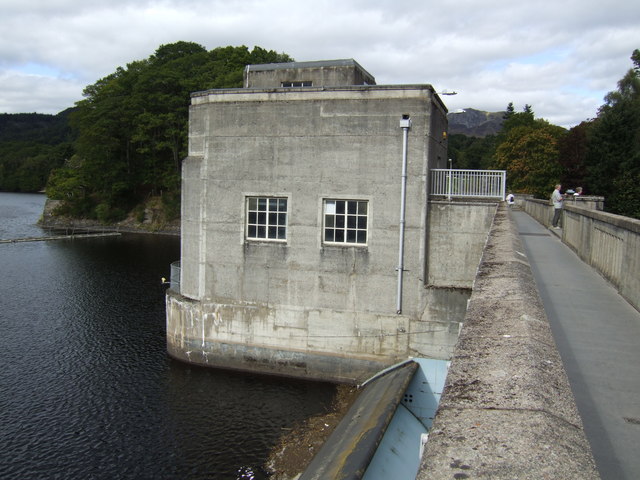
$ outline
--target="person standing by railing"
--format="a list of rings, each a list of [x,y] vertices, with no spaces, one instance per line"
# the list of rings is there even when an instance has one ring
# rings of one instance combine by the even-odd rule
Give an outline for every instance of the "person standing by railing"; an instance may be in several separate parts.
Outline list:
[[[561,185],[557,184],[551,196],[551,200],[553,204],[554,208],[554,213],[552,223],[553,228],[557,229],[560,228],[558,224],[562,210],[564,198],[562,194],[560,193]]]

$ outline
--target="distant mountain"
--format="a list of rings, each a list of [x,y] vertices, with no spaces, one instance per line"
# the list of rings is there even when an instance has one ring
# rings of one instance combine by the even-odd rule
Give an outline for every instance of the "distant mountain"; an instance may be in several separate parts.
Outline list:
[[[466,108],[459,112],[452,112],[447,115],[449,125],[448,134],[461,134],[473,137],[485,137],[489,135],[493,135],[500,131],[502,126],[503,118],[505,112],[489,112],[481,111],[470,108]]]

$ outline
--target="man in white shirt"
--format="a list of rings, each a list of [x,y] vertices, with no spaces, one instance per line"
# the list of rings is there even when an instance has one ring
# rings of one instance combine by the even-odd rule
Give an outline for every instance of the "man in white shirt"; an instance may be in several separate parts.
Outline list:
[[[564,197],[560,192],[561,186],[560,184],[557,184],[552,194],[551,198],[554,208],[554,213],[552,223],[553,228],[557,229],[561,228],[558,225],[562,209]]]

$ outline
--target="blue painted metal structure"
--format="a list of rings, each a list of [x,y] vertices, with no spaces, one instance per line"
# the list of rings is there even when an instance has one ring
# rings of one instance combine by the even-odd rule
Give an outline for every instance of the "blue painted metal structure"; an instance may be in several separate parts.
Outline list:
[[[438,406],[444,385],[449,365],[449,361],[417,358],[412,360],[419,365],[397,408],[393,418],[386,430],[379,445],[362,478],[366,480],[407,479],[415,479],[419,467],[422,454],[422,450]]]
[[[431,359],[411,359],[384,370],[361,385],[362,391],[348,412],[302,475],[299,480],[342,479],[384,480],[391,478],[399,480],[414,479],[418,471],[423,445],[436,412],[446,377],[449,362]]]

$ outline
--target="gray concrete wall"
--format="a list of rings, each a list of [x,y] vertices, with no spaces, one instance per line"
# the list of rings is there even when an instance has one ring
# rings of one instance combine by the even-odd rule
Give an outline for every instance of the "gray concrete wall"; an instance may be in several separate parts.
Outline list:
[[[312,88],[264,90],[231,89],[195,93],[192,99],[189,156],[183,163],[182,239],[180,291],[167,294],[167,337],[170,354],[200,364],[352,382],[413,355],[447,360],[457,339],[470,290],[496,204],[432,205],[428,204],[428,170],[446,157],[446,119],[444,108],[430,86]],[[367,245],[335,245],[323,243],[323,200],[328,198],[366,200],[369,205]],[[287,241],[256,241],[245,238],[245,203],[248,196],[286,197],[288,201]],[[411,116],[407,155],[407,189],[402,314],[397,315],[397,276],[402,156],[402,130],[398,122],[406,114]],[[435,280],[426,286],[429,271]],[[353,367],[335,368],[340,362]]]
[[[592,479],[599,478],[565,372],[558,352],[521,242],[507,207],[503,204],[495,217],[478,272],[464,325],[452,359],[445,387],[423,456],[418,480],[441,480],[455,478],[517,479],[569,478]]]
[[[429,137],[430,116],[443,114],[432,107],[430,88],[394,89],[353,87],[347,91],[273,92],[218,91],[195,97],[192,109],[191,148],[185,171],[183,214],[194,217],[183,225],[183,248],[182,293],[191,298],[224,302],[235,300],[368,312],[394,313],[400,201],[400,178],[402,151],[402,132],[398,124],[402,113],[411,113],[413,124],[409,138],[405,263],[413,265],[422,265],[427,212],[426,174],[430,160],[427,147],[435,142],[443,152],[446,145]],[[322,201],[326,198],[357,199],[368,200],[370,209],[369,240],[366,247],[324,245],[322,241]],[[289,200],[288,240],[284,243],[244,241],[244,198],[251,195],[282,196]],[[420,268],[406,273],[404,311],[411,316],[419,316],[424,308]]]
[[[607,278],[626,300],[640,311],[640,244],[640,220],[630,218],[585,208],[568,201],[563,208],[561,237],[563,242],[572,248],[582,260],[589,264]],[[525,202],[525,211],[545,226],[549,226],[553,208],[547,202],[532,199]]]
[[[312,82],[312,87],[359,85],[376,85],[375,78],[356,62],[351,59],[342,60],[311,62],[298,62],[247,66],[244,73],[244,88],[280,88],[283,82]]]
[[[416,317],[378,312],[357,311],[328,307],[319,308],[312,304],[298,305],[231,300],[227,302],[194,300],[169,290],[167,296],[167,338],[169,354],[189,362],[205,365],[352,383],[356,383],[385,367],[411,356],[448,359],[457,340],[482,251],[495,210],[496,204],[468,203],[453,206],[433,205],[429,209],[457,211],[459,219],[446,228],[439,221],[429,225],[430,262],[448,264],[440,273],[441,285],[422,286],[419,292],[424,303],[423,309]],[[376,293],[365,290],[360,294],[364,303]],[[419,271],[420,264],[406,263],[408,271]],[[276,299],[280,283],[269,284],[273,289],[272,294]],[[254,276],[270,275],[269,269],[265,269]],[[345,296],[348,292],[335,291],[336,297]],[[197,162],[192,162],[194,173],[199,171]],[[191,262],[191,268],[198,268],[197,262]],[[463,265],[459,259],[463,259],[471,265]],[[444,248],[447,252],[446,256],[440,253]],[[447,216],[434,215],[442,220]]]
[[[427,284],[431,286],[470,289],[473,283],[489,229],[497,207],[497,202],[459,202],[431,201],[429,211],[428,260],[426,268],[427,272]]]

